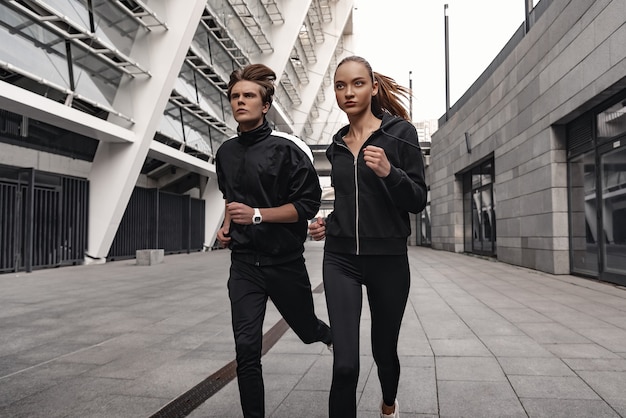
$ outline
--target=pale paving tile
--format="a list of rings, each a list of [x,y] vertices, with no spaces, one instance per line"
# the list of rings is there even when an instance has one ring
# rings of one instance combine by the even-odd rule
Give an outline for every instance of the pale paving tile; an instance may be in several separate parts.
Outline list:
[[[600,400],[600,398],[583,380],[576,376],[533,376],[509,375],[509,379],[515,391],[520,398],[543,398],[566,399],[577,399]]]
[[[440,412],[441,417],[521,417],[527,417],[519,400],[510,386],[501,382],[479,382],[457,381],[438,381]]]
[[[481,339],[483,342],[495,356],[500,357],[552,357],[552,354],[535,341],[528,337],[524,336],[488,336]]]
[[[531,309],[527,308],[511,308],[507,306],[496,308],[496,311],[502,315],[506,319],[515,324],[523,323],[528,322],[534,323],[545,322],[551,322],[551,320],[545,316]]]
[[[595,358],[614,359],[618,359],[620,356],[596,344],[544,344],[543,346],[557,357],[562,358]]]
[[[580,371],[579,374],[597,393],[605,399],[612,399],[626,402],[626,371],[617,372],[609,371]]]
[[[547,358],[539,357],[535,358],[517,357],[500,357],[498,360],[502,368],[507,375],[525,375],[548,376],[574,376],[575,374],[568,366],[568,362],[557,358]]]
[[[437,381],[448,380],[483,381],[506,381],[506,377],[496,359],[491,357],[437,357],[436,361]]]
[[[570,343],[590,343],[591,341],[580,334],[560,324],[551,322],[551,323],[542,322],[540,323],[522,323],[518,324],[519,328],[527,335],[531,337],[536,341],[543,344]]]
[[[597,400],[557,399],[521,398],[521,401],[530,418],[619,418],[622,417],[605,402],[601,400]]]
[[[434,339],[430,341],[432,349],[436,356],[451,356],[455,357],[460,356],[470,356],[475,357],[479,356],[484,357],[491,357],[492,354],[478,338],[469,338],[467,339]]]
[[[610,331],[603,329],[594,328],[584,329],[579,329],[578,332],[592,341],[614,352],[624,351],[626,346],[626,330],[616,327]]]
[[[598,359],[596,358],[586,359],[567,358],[562,360],[575,371],[609,371],[626,372],[626,359],[617,358],[609,359]]]

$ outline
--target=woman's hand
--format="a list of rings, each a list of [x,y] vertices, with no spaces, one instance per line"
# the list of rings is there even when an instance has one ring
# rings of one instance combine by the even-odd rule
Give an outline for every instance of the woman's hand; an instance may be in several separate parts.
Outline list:
[[[325,219],[319,217],[309,225],[309,232],[311,236],[315,241],[319,241],[325,239]]]
[[[229,232],[229,224],[226,224],[217,230],[217,238],[223,248],[227,248],[230,243],[231,239]]]
[[[391,170],[391,165],[388,160],[385,153],[384,149],[382,148],[370,145],[364,149],[364,160],[367,166],[374,171],[375,174],[380,177],[383,178],[388,176]]]

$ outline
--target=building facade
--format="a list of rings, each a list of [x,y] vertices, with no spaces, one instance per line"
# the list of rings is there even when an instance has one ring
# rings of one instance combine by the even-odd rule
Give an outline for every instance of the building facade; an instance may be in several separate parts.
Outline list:
[[[541,0],[499,55],[461,99],[440,119],[438,131],[433,134],[429,176],[431,190],[432,246],[438,249],[492,256],[501,261],[554,274],[578,274],[626,286],[626,47],[626,3],[621,0],[584,1]]]
[[[352,43],[352,1],[322,0],[189,0],[184,2],[164,0],[8,0],[0,3],[0,211],[0,273],[67,264],[103,262],[107,259],[134,257],[136,249],[164,248],[166,252],[193,251],[211,247],[224,213],[223,201],[215,179],[213,158],[221,143],[237,131],[226,93],[230,72],[249,63],[264,63],[277,72],[277,94],[268,118],[276,130],[292,133],[311,144],[318,144],[335,132],[340,113],[335,105],[330,73]]]

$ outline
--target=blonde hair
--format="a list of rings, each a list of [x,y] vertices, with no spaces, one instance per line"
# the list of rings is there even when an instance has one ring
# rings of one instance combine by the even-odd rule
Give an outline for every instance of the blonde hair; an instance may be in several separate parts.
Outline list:
[[[398,84],[394,79],[379,73],[373,71],[371,66],[367,60],[359,56],[348,56],[341,60],[337,67],[338,68],[343,64],[347,62],[355,62],[363,64],[366,68],[372,81],[378,81],[378,92],[376,96],[372,97],[371,108],[373,114],[379,116],[385,112],[402,118],[406,120],[410,121],[409,113],[401,98],[410,99],[412,93],[410,89]]]

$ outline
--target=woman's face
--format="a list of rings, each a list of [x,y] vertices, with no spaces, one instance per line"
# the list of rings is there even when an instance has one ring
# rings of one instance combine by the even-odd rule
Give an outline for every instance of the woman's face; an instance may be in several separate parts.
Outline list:
[[[378,86],[376,82],[373,83],[367,68],[363,63],[352,61],[346,61],[338,67],[335,73],[335,80],[334,87],[336,99],[338,106],[349,116],[361,114],[370,110],[372,97],[376,95],[378,90]]]

